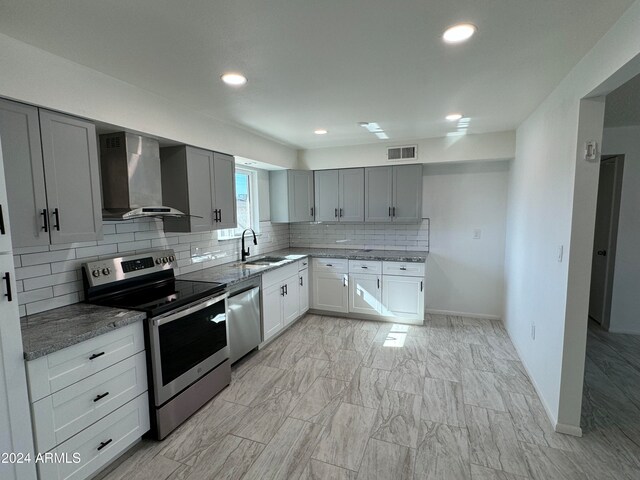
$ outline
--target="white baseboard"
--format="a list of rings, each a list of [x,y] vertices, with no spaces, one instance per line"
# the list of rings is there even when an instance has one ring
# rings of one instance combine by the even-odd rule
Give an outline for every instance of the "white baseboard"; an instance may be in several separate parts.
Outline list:
[[[431,309],[425,309],[425,313],[429,314],[451,316],[459,316],[477,318],[491,320],[501,320],[501,316],[483,314],[468,312],[463,312],[443,310]]]
[[[556,423],[554,429],[556,432],[560,433],[574,436],[578,437],[582,437],[582,428],[560,423]]]
[[[541,393],[539,388],[529,369],[524,361],[520,350],[507,330],[510,339],[518,355],[530,381],[534,387],[536,393],[542,404],[549,421],[555,432],[581,437],[582,435],[582,429],[576,426],[559,423],[546,402],[544,397]]]
[[[608,332],[608,333],[621,334],[637,335],[640,336],[640,330],[634,330],[616,329],[610,328]]]

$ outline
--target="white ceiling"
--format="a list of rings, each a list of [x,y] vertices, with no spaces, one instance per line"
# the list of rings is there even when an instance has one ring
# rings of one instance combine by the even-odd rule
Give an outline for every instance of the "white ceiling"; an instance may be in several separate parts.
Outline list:
[[[2,0],[0,7],[0,32],[169,98],[224,121],[234,123],[295,146],[307,148],[377,142],[377,138],[356,124],[360,121],[377,121],[393,141],[441,136],[454,127],[442,118],[450,112],[460,111],[471,118],[469,133],[511,130],[518,126],[627,8],[633,0],[330,0],[293,2],[285,0],[92,0]],[[479,33],[467,44],[450,47],[439,40],[444,28],[461,20],[476,23]],[[250,81],[243,89],[233,90],[219,82],[219,74],[233,69],[243,72]],[[317,127],[327,128],[330,134],[320,137],[312,134]]]
[[[606,96],[605,113],[605,119],[604,123],[605,127],[635,126],[640,125],[640,76],[639,74]]]

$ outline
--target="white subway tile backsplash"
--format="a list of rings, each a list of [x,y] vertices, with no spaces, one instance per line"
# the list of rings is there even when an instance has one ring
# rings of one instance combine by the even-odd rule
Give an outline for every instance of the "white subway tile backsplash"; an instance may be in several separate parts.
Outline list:
[[[178,274],[186,273],[237,260],[240,254],[240,239],[217,241],[217,232],[196,233],[192,234],[164,233],[162,221],[154,219],[139,219],[134,221],[120,222],[105,222],[103,226],[103,239],[98,242],[87,242],[46,247],[32,247],[15,250],[13,259],[16,270],[20,315],[33,314],[78,302],[83,299],[83,288],[81,272],[82,263],[102,258],[107,258],[119,253],[139,253],[154,248],[173,248],[179,260]],[[289,247],[290,230],[288,225],[273,225],[269,222],[260,222],[259,246],[251,246],[251,252],[255,255]]]

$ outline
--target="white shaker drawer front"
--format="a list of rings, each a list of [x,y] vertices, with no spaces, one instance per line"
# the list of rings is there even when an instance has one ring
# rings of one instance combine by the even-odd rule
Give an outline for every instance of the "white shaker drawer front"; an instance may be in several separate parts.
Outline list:
[[[51,453],[60,456],[65,455],[69,459],[69,463],[38,463],[39,478],[50,480],[61,480],[66,479],[77,480],[89,478],[97,471],[126,450],[145,433],[149,430],[149,410],[147,393],[144,393],[55,448]],[[73,463],[74,454],[79,455],[80,463]]]
[[[382,262],[378,261],[349,260],[349,273],[361,274],[382,274]]]
[[[344,273],[348,273],[348,259],[321,258],[313,258],[313,268],[315,272],[325,272]]]
[[[34,403],[32,408],[35,430],[36,450],[42,452],[46,452],[95,422],[138,396],[147,390],[147,377],[145,352],[141,352],[136,355],[126,359],[102,371],[38,401]]]
[[[310,259],[307,257],[298,261],[298,271],[301,271],[308,268],[309,266]]]
[[[262,284],[263,290],[271,286],[279,283],[283,283],[289,278],[298,274],[298,269],[297,262],[275,269],[267,272],[262,275]]]
[[[384,261],[383,264],[383,274],[388,275],[395,275],[419,277],[424,277],[425,273],[425,263],[409,262],[396,262]]]
[[[144,338],[142,320],[133,324],[118,329],[34,360],[26,362],[30,397],[32,403],[51,394],[100,371],[124,359],[144,350]]]

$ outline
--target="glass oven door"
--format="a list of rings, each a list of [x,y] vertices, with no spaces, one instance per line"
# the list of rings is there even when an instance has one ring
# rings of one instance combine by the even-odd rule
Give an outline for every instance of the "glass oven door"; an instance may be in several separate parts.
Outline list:
[[[227,294],[213,297],[150,320],[150,337],[155,399],[156,407],[161,405],[225,360],[229,358],[229,351],[227,339]]]

